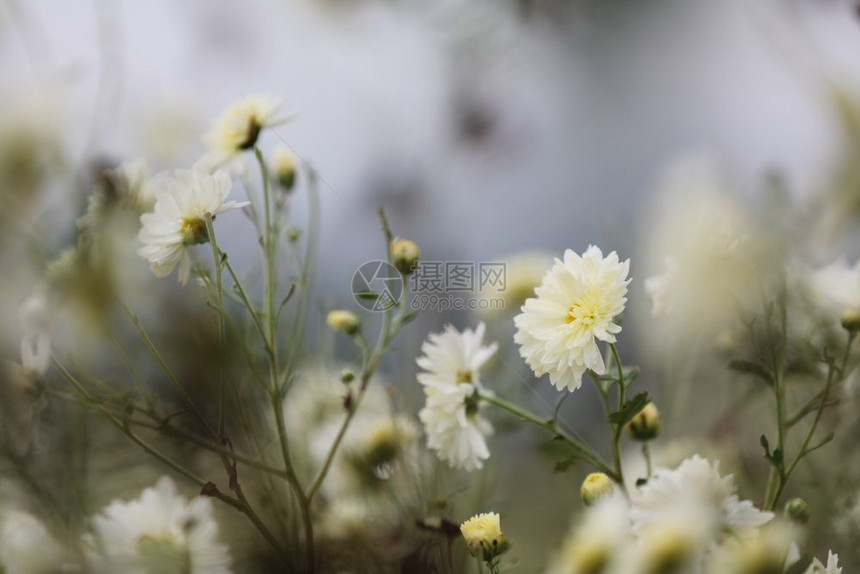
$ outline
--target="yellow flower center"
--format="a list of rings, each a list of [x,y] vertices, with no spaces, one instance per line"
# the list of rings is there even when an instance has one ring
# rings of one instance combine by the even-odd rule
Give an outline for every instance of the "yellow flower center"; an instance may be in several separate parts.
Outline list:
[[[603,301],[600,298],[593,295],[586,295],[569,306],[565,317],[566,323],[576,323],[580,326],[586,328],[590,328],[600,320],[605,313]]]
[[[159,537],[144,535],[137,540],[138,554],[144,570],[147,574],[191,574],[191,558],[187,550],[181,546],[178,542],[169,536]]]
[[[471,371],[461,371],[457,373],[456,383],[459,385],[466,383],[473,383],[473,375]]]
[[[202,244],[208,242],[208,234],[205,221],[200,218],[187,218],[182,220],[180,231],[184,236],[186,244]]]

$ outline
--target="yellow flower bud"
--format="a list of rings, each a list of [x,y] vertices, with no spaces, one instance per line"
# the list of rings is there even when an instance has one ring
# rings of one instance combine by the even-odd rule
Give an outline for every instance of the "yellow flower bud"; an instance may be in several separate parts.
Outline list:
[[[599,472],[588,474],[583,482],[581,488],[581,494],[583,502],[588,506],[593,505],[599,499],[610,494],[613,489],[613,484],[610,478],[606,474]]]
[[[647,441],[656,438],[659,434],[661,427],[661,417],[659,411],[653,403],[649,402],[642,410],[633,417],[627,425],[627,431],[633,439],[641,441]]]
[[[360,320],[358,316],[351,311],[345,310],[331,310],[327,316],[327,324],[332,328],[336,330],[341,330],[350,335],[357,333],[360,327]]]
[[[851,309],[844,312],[841,317],[841,325],[847,330],[852,333],[857,333],[860,329],[860,310],[855,309]]]
[[[510,546],[503,534],[500,527],[500,516],[495,513],[483,513],[474,516],[461,524],[460,529],[469,550],[473,556],[480,557],[485,561],[489,561],[506,551]]]
[[[396,238],[391,241],[390,248],[392,260],[395,267],[403,274],[410,274],[414,269],[415,264],[417,263],[420,255],[420,250],[416,243],[408,239]]]
[[[274,153],[272,160],[273,170],[275,179],[285,191],[289,191],[294,187],[296,175],[296,168],[294,155],[287,148],[279,147]]]

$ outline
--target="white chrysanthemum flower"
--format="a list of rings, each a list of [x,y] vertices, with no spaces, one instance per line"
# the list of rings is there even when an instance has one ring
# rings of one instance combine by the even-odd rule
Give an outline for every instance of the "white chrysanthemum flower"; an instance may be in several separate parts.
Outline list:
[[[581,385],[582,375],[589,369],[602,374],[606,368],[596,341],[614,343],[621,327],[612,320],[624,310],[628,285],[629,261],[620,262],[615,251],[605,257],[599,248],[591,245],[581,257],[570,249],[565,252],[563,261],[558,259],[535,291],[536,297],[527,300],[515,320],[516,327],[515,342],[520,345],[520,353],[538,377],[549,373],[551,383],[559,389],[577,390]]]
[[[155,193],[156,201],[153,212],[144,214],[140,218],[142,226],[138,239],[144,244],[137,253],[149,260],[151,269],[158,278],[166,277],[179,264],[179,282],[185,284],[189,278],[191,267],[190,246],[205,243],[209,240],[205,222],[206,215],[214,216],[230,209],[245,206],[248,202],[225,201],[231,189],[231,178],[225,173],[220,171],[211,176],[197,166],[191,171],[177,170],[173,177],[162,178]]]
[[[220,160],[226,162],[243,151],[252,148],[256,143],[261,131],[273,121],[274,114],[278,112],[282,104],[280,100],[268,94],[260,94],[247,97],[230,105],[220,116],[213,121],[211,128],[204,138],[205,143],[211,155]]]
[[[586,511],[580,522],[573,528],[563,544],[560,551],[551,562],[545,574],[588,574],[596,572],[612,572],[621,551],[632,543],[629,532],[628,504],[622,495],[614,495],[601,499]]]
[[[860,311],[860,260],[852,268],[845,259],[841,258],[824,267],[811,272],[810,282],[814,295],[818,302],[825,305],[837,314],[847,311]]]
[[[61,571],[63,563],[63,551],[56,541],[50,534],[43,522],[29,513],[17,511],[12,511],[5,514],[0,529],[0,571],[10,574],[54,574]]]
[[[639,534],[650,525],[678,512],[678,508],[689,507],[701,516],[706,516],[713,532],[730,529],[743,534],[768,522],[774,517],[773,513],[759,511],[749,500],[740,500],[735,493],[733,475],[720,476],[717,463],[713,464],[697,455],[684,461],[675,469],[658,469],[654,474],[632,497],[632,508],[630,513],[634,533]]]
[[[839,559],[837,554],[835,554],[831,551],[828,551],[828,557],[826,566],[823,564],[816,558],[806,571],[805,574],[841,574],[843,570],[838,563]]]
[[[424,386],[426,404],[419,414],[427,435],[428,447],[436,451],[438,456],[452,466],[469,471],[480,468],[489,455],[485,437],[492,433],[492,425],[481,416],[477,392],[486,392],[480,382],[480,369],[497,352],[498,344],[482,345],[486,326],[481,322],[475,330],[467,329],[461,332],[449,324],[442,333],[431,334],[422,347],[423,355],[416,361],[423,371],[417,375],[418,382]]]
[[[155,572],[163,574],[230,574],[231,559],[227,547],[217,542],[217,524],[214,518],[211,499],[199,496],[189,501],[178,494],[176,485],[169,477],[162,477],[154,487],[145,489],[139,499],[128,502],[114,501],[92,520],[97,538],[91,558],[95,568],[101,572],[121,572],[125,574],[149,574]]]

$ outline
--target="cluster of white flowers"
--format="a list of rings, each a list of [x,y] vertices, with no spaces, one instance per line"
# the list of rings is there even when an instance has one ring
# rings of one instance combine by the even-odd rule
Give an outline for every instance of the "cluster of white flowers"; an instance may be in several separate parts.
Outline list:
[[[639,574],[661,572],[721,574],[747,572],[779,572],[801,558],[794,544],[795,532],[781,521],[770,524],[774,517],[773,513],[759,511],[750,501],[738,499],[731,476],[720,476],[717,464],[695,456],[684,461],[676,469],[659,469],[647,483],[633,492],[629,501],[623,495],[615,493],[599,499],[573,528],[547,569],[546,574],[576,573]],[[808,567],[807,574],[839,572],[837,556],[830,554],[826,567],[816,560]],[[751,566],[775,563],[776,569],[758,569]]]
[[[481,370],[498,349],[498,344],[483,345],[485,325],[481,322],[475,330],[466,329],[461,332],[449,324],[442,333],[431,334],[422,347],[423,355],[416,361],[423,371],[418,374],[418,382],[424,386],[426,405],[418,414],[426,430],[428,447],[436,451],[440,458],[454,467],[470,471],[481,467],[490,454],[485,439],[494,429],[481,413],[482,406],[477,394],[490,392],[483,387],[480,377]]]
[[[139,499],[127,502],[115,501],[93,518],[94,535],[89,559],[93,570],[104,573],[147,574],[158,572],[164,574],[229,574],[231,570],[231,559],[228,549],[217,541],[218,529],[213,514],[211,499],[199,496],[189,500],[178,494],[176,485],[169,477],[162,477],[154,487],[145,489]]]
[[[571,250],[566,250],[563,260],[557,260],[535,291],[536,297],[526,300],[521,313],[514,319],[517,330],[514,340],[521,346],[520,353],[538,377],[549,373],[551,382],[560,390],[577,390],[581,385],[582,375],[589,369],[599,374],[604,373],[605,365],[597,341],[614,343],[622,327],[613,321],[624,310],[628,284],[629,260],[620,263],[618,255],[614,252],[605,257],[599,248],[591,245],[582,256]]]

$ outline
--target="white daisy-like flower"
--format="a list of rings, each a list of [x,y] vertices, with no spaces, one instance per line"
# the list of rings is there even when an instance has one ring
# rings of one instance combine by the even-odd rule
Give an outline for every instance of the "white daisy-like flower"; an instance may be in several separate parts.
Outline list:
[[[231,178],[224,172],[217,172],[212,176],[196,165],[191,171],[177,170],[173,176],[161,178],[155,191],[156,200],[153,212],[144,214],[140,218],[142,226],[138,239],[144,244],[137,253],[147,259],[154,274],[160,278],[166,277],[179,264],[179,282],[185,284],[189,278],[191,266],[190,246],[205,243],[209,240],[205,222],[206,215],[214,216],[228,210],[245,206],[248,202],[225,201],[231,189]]]
[[[837,554],[835,554],[831,551],[828,551],[828,557],[826,566],[823,564],[816,558],[806,571],[805,574],[841,574],[843,570],[838,563],[839,559]]]
[[[449,325],[440,333],[431,334],[422,347],[423,355],[416,361],[423,371],[417,375],[418,382],[424,386],[426,404],[419,414],[427,435],[427,446],[436,452],[439,457],[453,467],[471,471],[482,467],[483,463],[490,455],[485,438],[493,432],[492,426],[480,414],[481,405],[477,396],[479,392],[487,393],[480,381],[480,370],[499,348],[496,343],[486,346],[482,343],[486,326],[481,322],[475,330],[467,329],[461,332]]]
[[[11,511],[4,514],[0,531],[0,571],[10,574],[54,574],[61,571],[63,564],[63,551],[41,520],[26,512]]]
[[[582,256],[571,250],[566,250],[563,261],[558,259],[535,291],[536,297],[528,299],[522,307],[522,313],[515,318],[516,327],[515,342],[520,345],[520,354],[538,377],[549,373],[551,383],[559,389],[577,390],[581,385],[582,375],[589,369],[602,374],[605,370],[605,365],[596,341],[614,343],[621,327],[612,320],[624,310],[628,285],[629,259],[621,263],[615,251],[605,257],[599,248],[591,245]]]
[[[204,138],[205,143],[211,155],[225,162],[244,151],[252,148],[256,143],[261,131],[271,123],[282,105],[280,100],[268,94],[257,94],[245,98],[232,104],[217,118],[213,122],[211,128]]]
[[[695,509],[696,514],[708,517],[712,533],[730,529],[740,534],[745,534],[773,519],[773,513],[759,511],[750,500],[739,500],[732,475],[720,476],[718,465],[695,455],[680,464],[676,469],[659,469],[632,497],[630,515],[635,535],[645,531],[649,526],[677,513],[684,507]]]
[[[189,501],[178,494],[176,485],[169,477],[162,477],[154,487],[145,489],[139,499],[128,502],[114,501],[92,520],[97,539],[93,542],[95,548],[90,557],[94,568],[100,572],[121,572],[125,574],[149,574],[155,572],[163,574],[230,574],[231,560],[228,548],[217,541],[217,524],[214,518],[211,499],[199,496]]]

